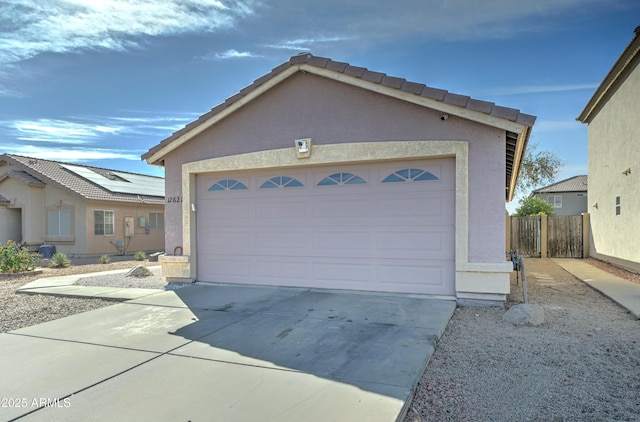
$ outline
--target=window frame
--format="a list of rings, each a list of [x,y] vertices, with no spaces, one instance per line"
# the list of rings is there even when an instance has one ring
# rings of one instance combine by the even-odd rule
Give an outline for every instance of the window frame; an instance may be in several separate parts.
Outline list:
[[[165,228],[164,221],[165,214],[161,212],[149,212],[148,217],[148,221],[149,229],[161,229],[163,230]],[[160,227],[158,224],[158,216],[162,216],[161,219],[162,224]],[[152,215],[154,216],[152,219]]]
[[[621,214],[621,195],[617,195],[615,198],[615,216],[620,216]]]
[[[45,208],[45,234],[42,239],[47,242],[71,242],[75,241],[74,229],[75,219],[75,211],[73,205],[65,204],[58,205],[53,205]],[[65,213],[68,212],[69,218],[68,223],[69,233],[61,233],[60,230],[62,226],[60,223],[61,221],[61,213]],[[51,233],[52,227],[50,223],[50,213],[54,212],[57,213],[57,233]]]
[[[94,227],[93,232],[94,236],[115,236],[115,210],[97,210],[97,209],[93,211],[93,220],[94,218],[93,225]],[[97,233],[98,224],[96,217],[97,213],[102,213],[102,233]],[[111,213],[111,232],[109,233],[107,232],[108,222],[106,217],[106,213]]]
[[[547,202],[552,205],[554,209],[557,208],[562,208],[562,195],[548,195],[547,198]],[[558,198],[559,200],[559,206],[558,203]]]

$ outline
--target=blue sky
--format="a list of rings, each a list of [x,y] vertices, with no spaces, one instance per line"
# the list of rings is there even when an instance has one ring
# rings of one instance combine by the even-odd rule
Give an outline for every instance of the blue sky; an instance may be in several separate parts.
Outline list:
[[[163,170],[141,161],[139,156],[166,137],[295,54],[304,51],[513,108],[538,117],[530,140],[541,150],[551,150],[567,162],[560,179],[587,172],[587,127],[574,120],[631,39],[636,26],[640,25],[640,2],[634,0],[397,0],[385,2],[366,0],[84,0],[0,0],[0,153],[11,153],[162,176]]]

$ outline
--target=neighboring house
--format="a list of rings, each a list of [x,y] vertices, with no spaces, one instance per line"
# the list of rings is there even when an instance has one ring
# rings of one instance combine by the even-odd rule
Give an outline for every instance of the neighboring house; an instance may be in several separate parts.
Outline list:
[[[534,190],[531,195],[546,201],[554,206],[554,215],[579,215],[588,212],[587,179],[586,174],[569,178],[552,184],[545,187]]]
[[[214,282],[346,289],[440,295],[464,301],[505,301],[512,265],[504,261],[504,202],[512,198],[521,159],[535,118],[512,109],[305,53],[290,59],[142,155],[149,163],[165,166],[166,194],[167,250],[183,251],[183,256],[161,257],[166,277]]]
[[[635,271],[640,272],[640,150],[640,27],[638,27],[632,40],[615,63],[586,106],[577,119],[588,124],[588,169],[589,179],[588,194],[590,206],[591,238],[590,252],[592,256]]]
[[[118,254],[140,250],[149,251],[164,251],[164,182],[163,178],[73,164],[64,163],[9,154],[0,155],[0,240],[4,245],[9,239],[19,243],[26,242],[34,252],[41,244],[54,245],[57,252],[63,252],[71,256]]]

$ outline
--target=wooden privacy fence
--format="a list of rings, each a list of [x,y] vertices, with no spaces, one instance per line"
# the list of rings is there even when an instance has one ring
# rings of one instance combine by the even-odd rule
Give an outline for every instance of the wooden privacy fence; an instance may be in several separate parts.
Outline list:
[[[518,250],[519,254],[535,257],[539,257],[541,253],[541,248],[540,244],[541,238],[541,220],[540,216],[528,216],[526,217],[511,217],[511,235],[510,244],[507,249],[510,251],[513,250]]]
[[[507,230],[506,242],[507,252],[517,249],[520,254],[536,257],[584,258],[589,256],[588,250],[589,244],[589,213],[576,216],[541,216],[515,217],[507,216],[506,230]]]
[[[548,216],[547,235],[547,248],[549,257],[576,258],[583,258],[583,220],[582,216]]]

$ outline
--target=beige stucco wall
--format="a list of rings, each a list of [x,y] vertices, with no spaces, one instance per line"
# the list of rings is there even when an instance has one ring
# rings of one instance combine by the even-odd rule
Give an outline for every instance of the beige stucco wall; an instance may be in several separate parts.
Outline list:
[[[18,227],[5,228],[4,230],[7,235],[11,234],[13,240],[18,242],[37,243],[41,242],[43,226],[42,212],[37,211],[43,209],[45,198],[45,190],[41,187],[30,187],[11,178],[5,178],[0,184],[0,190],[5,198],[10,199],[5,215],[11,213],[11,220],[15,221],[18,211],[22,217]],[[3,237],[0,241],[4,243],[8,240]],[[3,221],[3,226],[10,223],[7,221]]]
[[[132,253],[138,250],[151,251],[164,251],[164,229],[151,229],[147,235],[144,228],[137,227],[137,218],[141,216],[148,220],[149,212],[164,213],[164,205],[155,205],[131,203],[96,201],[87,201],[50,185],[42,187],[30,187],[11,178],[5,178],[0,184],[1,194],[12,202],[0,208],[0,242],[5,243],[10,238],[15,241],[25,241],[32,244],[50,244],[56,246],[56,251],[65,253],[71,256],[96,255],[106,254],[113,255],[119,252],[109,241],[124,240],[124,216],[133,217],[136,224],[134,234],[127,249]],[[47,236],[47,209],[67,208],[72,210],[72,236],[58,237]],[[95,236],[93,225],[93,210],[115,210],[115,236]],[[18,229],[6,225],[20,217]]]
[[[118,249],[113,245],[118,241],[122,241],[128,255],[140,250],[149,252],[164,251],[164,229],[150,229],[147,234],[145,228],[138,226],[138,218],[143,217],[148,221],[149,212],[164,213],[164,205],[158,205],[97,201],[88,201],[86,205],[82,230],[87,233],[85,254],[91,255],[110,254],[118,254]],[[94,210],[108,210],[115,211],[115,235],[94,235]],[[133,217],[134,225],[133,235],[128,239],[125,235],[125,217]]]
[[[640,66],[635,69],[589,124],[588,131],[589,178],[588,193],[592,233],[591,255],[595,257],[635,265],[640,272],[640,238],[637,231],[640,226],[640,196],[637,191],[640,184],[640,125],[637,120],[640,113]],[[616,196],[621,196],[621,215],[615,216],[615,204]],[[622,173],[628,169],[632,170],[627,176]],[[592,205],[597,204],[597,208]]]

